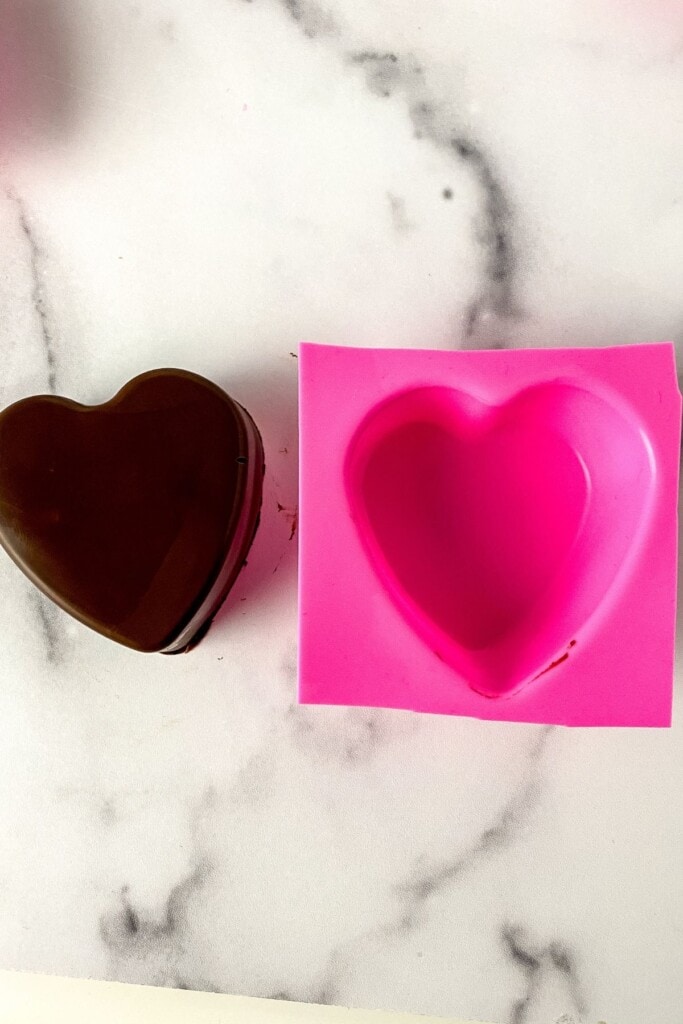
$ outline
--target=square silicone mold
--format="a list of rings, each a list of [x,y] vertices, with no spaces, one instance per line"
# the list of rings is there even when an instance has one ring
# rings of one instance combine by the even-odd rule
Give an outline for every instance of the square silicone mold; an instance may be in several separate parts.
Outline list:
[[[681,407],[671,344],[603,348],[494,351],[444,351],[360,349],[305,344],[300,347],[300,626],[299,693],[300,702],[387,707],[504,720],[572,725],[669,726],[671,719],[677,559],[677,510]]]

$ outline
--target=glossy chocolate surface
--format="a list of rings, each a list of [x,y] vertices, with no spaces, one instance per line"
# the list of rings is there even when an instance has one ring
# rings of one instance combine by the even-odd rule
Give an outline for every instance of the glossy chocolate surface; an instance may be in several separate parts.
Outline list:
[[[240,570],[256,528],[261,498],[263,455],[259,434],[248,414],[215,384],[186,371],[166,369],[152,371],[130,381],[109,403],[87,407],[60,397],[40,396],[19,401],[0,414],[0,541],[14,560],[43,592],[81,621],[114,640],[141,651],[158,651],[185,645],[211,619]]]

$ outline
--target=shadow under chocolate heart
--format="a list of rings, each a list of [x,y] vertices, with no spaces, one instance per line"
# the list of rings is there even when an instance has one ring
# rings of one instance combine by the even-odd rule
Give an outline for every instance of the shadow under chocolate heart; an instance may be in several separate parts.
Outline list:
[[[649,444],[634,414],[571,382],[553,381],[526,389],[502,406],[490,406],[461,391],[442,386],[422,387],[398,393],[370,411],[352,438],[345,464],[345,485],[353,519],[377,577],[416,633],[475,690],[489,697],[508,695],[565,659],[602,604],[613,594],[647,523],[655,484],[655,470]]]

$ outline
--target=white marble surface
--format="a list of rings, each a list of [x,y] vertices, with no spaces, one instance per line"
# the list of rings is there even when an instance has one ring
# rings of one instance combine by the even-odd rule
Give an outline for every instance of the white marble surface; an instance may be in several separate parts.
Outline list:
[[[364,710],[298,708],[295,703],[296,627],[296,359],[297,341],[446,347],[683,340],[683,16],[660,0],[505,0],[195,0],[72,0],[47,10],[48,0],[29,0],[44,29],[31,43],[32,102],[3,138],[0,181],[0,403],[49,388],[87,403],[107,399],[132,374],[159,365],[183,365],[216,379],[249,408],[264,430],[268,465],[263,523],[247,570],[200,648],[184,658],[141,657],[92,634],[39,599],[6,557],[0,558],[0,743],[4,758],[0,784],[0,964],[5,967],[474,1017],[512,1023],[680,1024],[683,1019],[683,732],[678,712],[671,732],[543,730]]]

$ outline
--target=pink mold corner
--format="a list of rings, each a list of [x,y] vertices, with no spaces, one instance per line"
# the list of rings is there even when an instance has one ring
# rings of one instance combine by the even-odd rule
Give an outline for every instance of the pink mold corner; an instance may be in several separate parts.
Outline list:
[[[672,344],[633,345],[607,348],[444,351],[353,348],[304,344],[299,349],[300,445],[299,699],[301,703],[397,708],[486,719],[582,726],[671,726],[675,632],[681,405]]]

